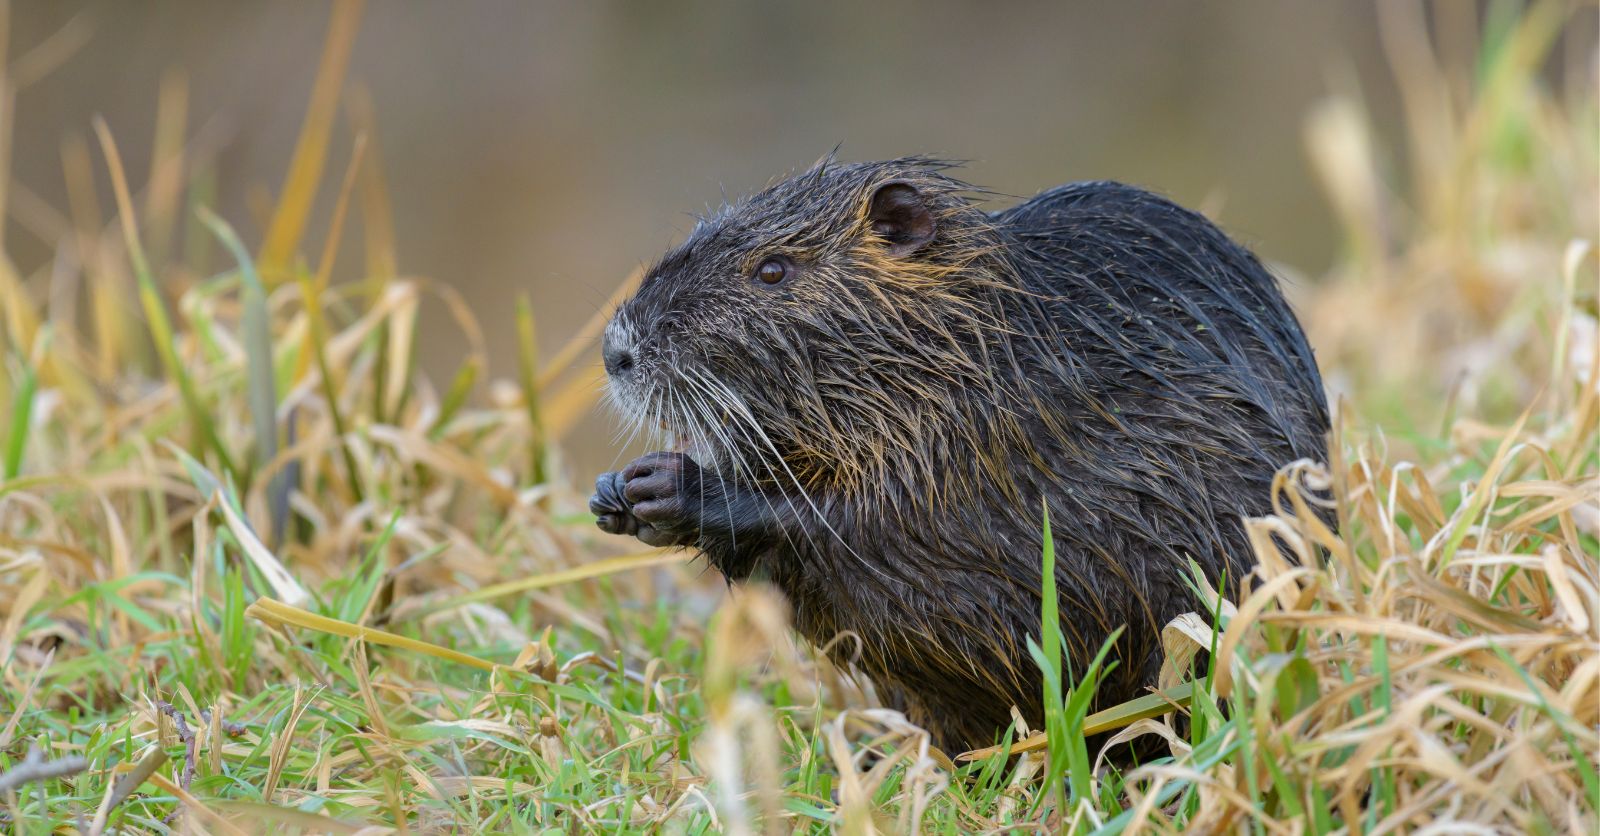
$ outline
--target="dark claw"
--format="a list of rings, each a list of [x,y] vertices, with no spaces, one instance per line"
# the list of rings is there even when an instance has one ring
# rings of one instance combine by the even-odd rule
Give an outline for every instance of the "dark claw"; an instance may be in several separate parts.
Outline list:
[[[611,534],[631,535],[636,533],[638,522],[632,515],[623,513],[605,514],[597,516],[596,523],[601,530]]]

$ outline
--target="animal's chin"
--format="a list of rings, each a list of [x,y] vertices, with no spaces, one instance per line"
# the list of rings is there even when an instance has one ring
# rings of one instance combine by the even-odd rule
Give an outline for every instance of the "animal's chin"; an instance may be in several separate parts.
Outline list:
[[[635,369],[635,375],[608,378],[608,394],[613,406],[625,419],[635,422],[655,449],[683,453],[705,468],[749,475],[752,469],[763,472],[782,473],[791,447],[769,429],[751,432],[744,423],[726,411],[720,416],[707,415],[709,408],[700,413],[675,414],[664,405],[683,402],[682,398],[662,397],[653,393],[694,391],[676,379],[659,380],[641,378]],[[752,435],[761,442],[752,446],[744,444]],[[706,423],[720,419],[720,423]]]
[[[711,439],[716,436],[702,428],[675,426],[667,417],[651,413],[644,419],[661,449],[686,455],[702,467],[713,468],[724,458],[724,454]]]
[[[716,452],[705,442],[694,437],[702,428],[677,426],[674,422],[682,418],[662,414],[652,407],[660,406],[658,399],[649,398],[648,393],[656,390],[656,384],[642,382],[635,377],[608,376],[607,389],[613,408],[627,420],[636,421],[655,449],[682,453],[691,457],[699,464],[706,466],[716,458]]]

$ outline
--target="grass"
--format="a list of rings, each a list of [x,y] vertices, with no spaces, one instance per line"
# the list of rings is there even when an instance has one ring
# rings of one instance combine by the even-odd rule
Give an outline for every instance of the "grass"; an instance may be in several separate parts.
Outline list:
[[[183,149],[184,85],[163,84],[160,174],[137,196],[123,174],[110,125],[94,125],[103,161],[94,170],[80,141],[63,146],[68,182],[110,181],[118,217],[108,226],[82,198],[60,219],[30,213],[24,228],[72,250],[69,268],[24,277],[0,259],[0,418],[0,831],[356,832],[359,828],[650,831],[1236,830],[1263,833],[1485,828],[1527,832],[1593,832],[1600,819],[1600,476],[1595,234],[1600,147],[1591,63],[1564,100],[1541,80],[1548,54],[1571,21],[1560,3],[1511,14],[1491,3],[1478,64],[1463,71],[1438,65],[1412,13],[1386,5],[1385,44],[1403,92],[1411,163],[1399,179],[1352,90],[1332,97],[1308,119],[1307,145],[1348,231],[1348,256],[1325,278],[1295,284],[1296,298],[1340,402],[1336,462],[1280,473],[1273,515],[1248,523],[1260,564],[1231,602],[1196,582],[1203,608],[1168,625],[1162,689],[1173,695],[1086,716],[1095,671],[1062,670],[1059,638],[1044,630],[1034,647],[1052,690],[1046,729],[957,760],[790,633],[783,600],[758,586],[731,595],[680,554],[636,553],[596,532],[558,455],[562,434],[592,406],[594,321],[543,365],[533,350],[537,299],[518,302],[512,322],[522,346],[513,381],[485,380],[487,357],[474,348],[442,388],[415,371],[420,306],[445,305],[478,346],[478,323],[443,284],[400,278],[370,113],[357,95],[355,148],[316,268],[303,255],[311,196],[319,192],[359,4],[338,4],[299,146],[269,226],[242,236],[206,209],[216,184],[210,161]],[[1083,735],[1156,736],[1167,755],[1136,767],[1097,759]],[[334,277],[339,231],[358,211],[365,273]],[[1311,513],[1313,490],[1330,485],[1337,499],[1338,535]],[[71,304],[77,286],[91,290],[85,312]],[[240,237],[268,242],[253,256]]]

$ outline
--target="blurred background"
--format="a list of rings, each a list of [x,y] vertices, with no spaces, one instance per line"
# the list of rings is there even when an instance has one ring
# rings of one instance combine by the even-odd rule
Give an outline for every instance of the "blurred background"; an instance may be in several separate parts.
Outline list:
[[[1306,114],[1332,91],[1360,96],[1385,147],[1402,147],[1399,102],[1376,4],[1270,0],[1237,2],[961,3],[911,3],[368,3],[349,65],[346,88],[370,100],[390,198],[401,275],[427,277],[459,291],[484,325],[493,377],[515,374],[513,298],[529,293],[546,353],[563,344],[631,271],[651,260],[692,227],[692,213],[808,164],[837,145],[846,160],[929,152],[969,160],[965,177],[998,193],[1021,196],[1075,179],[1114,178],[1149,187],[1206,211],[1271,262],[1292,283],[1313,282],[1339,255],[1340,233],[1305,153]],[[70,58],[16,95],[8,249],[23,277],[46,270],[58,247],[39,223],[25,223],[29,206],[69,206],[63,156],[101,114],[116,136],[135,187],[149,180],[162,84],[186,80],[190,158],[213,161],[216,207],[256,247],[301,125],[330,19],[320,3],[11,2],[7,37],[13,52],[51,40]],[[1461,2],[1429,6],[1425,15],[1442,64],[1469,70],[1491,5]],[[441,306],[423,307],[420,362],[443,384],[467,343]],[[1551,55],[1547,71],[1555,84],[1594,50],[1595,19],[1591,8],[1578,14]],[[579,476],[613,463],[610,418],[586,423],[566,445]],[[318,252],[337,189],[325,184],[310,226],[307,252]],[[353,130],[339,124],[324,183],[335,183],[349,156]],[[347,246],[336,279],[360,277],[359,246]],[[101,207],[112,205],[103,173],[95,181]],[[1400,170],[1407,159],[1379,161]]]

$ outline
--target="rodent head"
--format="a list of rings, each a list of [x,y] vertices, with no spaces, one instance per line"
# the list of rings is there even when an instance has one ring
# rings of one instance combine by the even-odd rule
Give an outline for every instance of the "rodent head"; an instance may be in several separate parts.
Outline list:
[[[604,354],[611,396],[623,413],[647,429],[661,428],[668,441],[734,478],[812,488],[820,483],[857,486],[896,464],[905,465],[941,449],[937,433],[972,432],[972,416],[953,414],[949,389],[984,391],[995,384],[982,354],[1006,329],[993,297],[1014,287],[1001,252],[999,231],[966,196],[971,188],[943,173],[950,165],[920,157],[873,163],[839,164],[827,161],[714,212],[648,271],[637,293],[618,308],[604,335]]]

